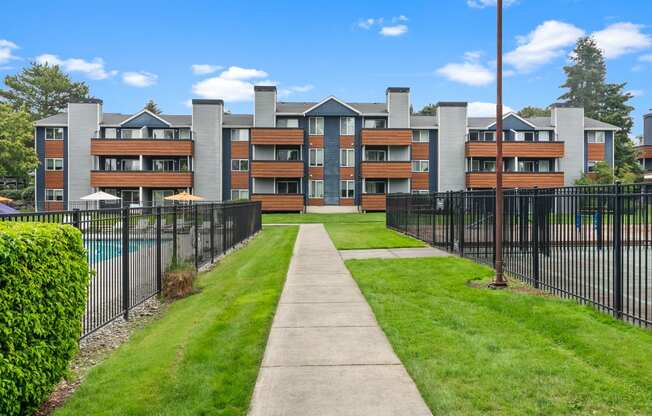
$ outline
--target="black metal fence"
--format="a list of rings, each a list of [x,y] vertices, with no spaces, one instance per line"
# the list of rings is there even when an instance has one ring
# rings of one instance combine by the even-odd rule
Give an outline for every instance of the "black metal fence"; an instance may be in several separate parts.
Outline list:
[[[75,225],[82,233],[91,272],[86,311],[83,320],[82,338],[121,316],[128,320],[130,310],[160,292],[164,273],[173,265],[184,264],[197,268],[212,262],[220,255],[232,247],[250,237],[261,229],[261,206],[259,202],[238,202],[234,203],[204,203],[147,208],[125,208],[13,214],[1,215],[0,220],[52,222]]]
[[[503,244],[504,268],[506,272],[535,287],[594,306],[617,317],[644,326],[652,325],[652,186],[643,184],[617,185],[517,190],[507,190],[504,195]],[[495,258],[494,231],[495,191],[491,190],[436,193],[425,195],[396,194],[387,196],[387,226],[420,239],[434,246],[492,266]]]

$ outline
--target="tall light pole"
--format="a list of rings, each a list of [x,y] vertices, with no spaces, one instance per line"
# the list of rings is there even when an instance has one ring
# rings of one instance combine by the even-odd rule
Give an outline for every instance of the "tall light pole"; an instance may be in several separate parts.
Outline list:
[[[503,54],[503,35],[502,31],[503,27],[503,0],[497,0],[497,63],[496,68],[497,72],[496,81],[497,85],[496,108],[496,172],[495,215],[494,219],[495,227],[495,265],[496,275],[490,286],[497,288],[507,287],[507,283],[504,277],[503,270],[503,185],[502,181],[503,165],[502,143],[503,135],[503,100],[502,96],[503,66],[502,60]]]

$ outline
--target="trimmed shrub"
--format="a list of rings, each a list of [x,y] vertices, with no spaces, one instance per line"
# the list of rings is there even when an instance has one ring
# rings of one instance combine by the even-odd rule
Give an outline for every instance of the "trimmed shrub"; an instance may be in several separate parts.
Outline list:
[[[81,319],[84,312],[89,275],[86,255],[80,232],[72,226],[52,224],[34,223],[0,222],[0,415],[29,415],[45,400],[54,387],[66,373],[68,363],[77,351],[79,338],[81,334]]]

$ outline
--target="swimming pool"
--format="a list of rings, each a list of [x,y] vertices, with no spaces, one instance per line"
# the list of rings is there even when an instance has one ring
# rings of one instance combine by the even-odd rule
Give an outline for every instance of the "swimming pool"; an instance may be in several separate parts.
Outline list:
[[[122,240],[89,240],[84,243],[88,253],[88,259],[89,263],[94,263],[104,261],[122,255]],[[157,240],[146,240],[141,239],[137,240],[129,240],[128,249],[130,253],[155,244]]]

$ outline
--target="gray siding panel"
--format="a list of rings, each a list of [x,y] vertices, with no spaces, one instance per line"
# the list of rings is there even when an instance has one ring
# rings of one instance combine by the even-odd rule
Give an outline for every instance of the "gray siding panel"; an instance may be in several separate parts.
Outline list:
[[[343,105],[337,101],[331,98],[318,107],[305,114],[309,117],[312,116],[357,116],[358,114],[347,107]]]
[[[561,161],[561,170],[565,172],[565,185],[570,186],[581,176],[585,169],[586,152],[584,126],[584,110],[581,108],[552,108],[553,116],[555,120],[557,139],[564,142],[565,148],[565,154]]]
[[[255,91],[254,108],[254,127],[275,127],[275,121],[276,91]]]
[[[222,131],[222,177],[222,200],[226,201],[231,199],[231,162],[230,164],[231,156],[231,147],[230,143],[231,133],[231,129],[223,128]]]
[[[438,142],[439,148],[437,165],[439,169],[438,173],[439,181],[438,191],[456,191],[465,189],[465,149],[467,108],[462,106],[442,106],[438,108],[439,114],[439,131]]]
[[[219,104],[193,104],[194,157],[194,193],[210,201],[222,201],[222,196],[222,153],[222,134],[223,106]]]
[[[66,177],[67,185],[68,201],[78,201],[82,197],[91,193],[92,191],[90,180],[90,175],[92,168],[92,158],[90,154],[90,150],[91,138],[96,136],[98,132],[101,110],[101,105],[93,103],[70,103],[68,106],[68,135],[66,157],[67,159],[74,158],[67,164]]]
[[[652,145],[652,114],[648,114],[644,116],[644,144],[647,145]]]
[[[410,128],[410,97],[409,92],[387,92],[387,105],[389,113],[388,120],[388,128]]]

